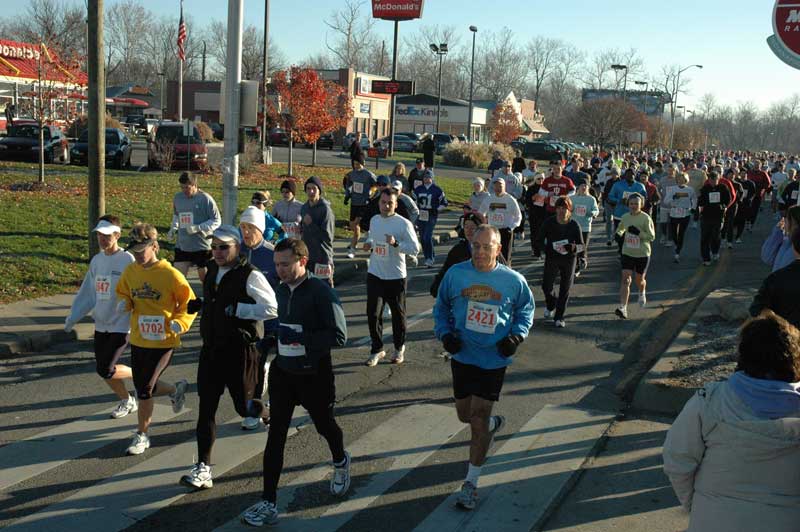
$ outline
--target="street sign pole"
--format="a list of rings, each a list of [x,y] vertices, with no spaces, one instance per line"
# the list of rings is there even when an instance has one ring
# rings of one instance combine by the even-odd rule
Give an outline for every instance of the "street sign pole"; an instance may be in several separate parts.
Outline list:
[[[228,20],[226,74],[225,82],[226,88],[225,103],[224,157],[222,166],[223,174],[223,224],[234,224],[237,210],[239,146],[241,78],[242,60],[243,0],[228,0]]]

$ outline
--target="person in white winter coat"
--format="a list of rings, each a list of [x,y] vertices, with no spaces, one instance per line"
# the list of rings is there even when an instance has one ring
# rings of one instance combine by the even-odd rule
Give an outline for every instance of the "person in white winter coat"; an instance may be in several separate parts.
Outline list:
[[[800,529],[800,330],[770,311],[765,311],[742,326],[739,346],[737,371],[726,381],[707,384],[690,399],[669,430],[663,449],[664,469],[683,507],[690,512],[690,524],[687,532],[751,532],[755,531],[794,532]]]

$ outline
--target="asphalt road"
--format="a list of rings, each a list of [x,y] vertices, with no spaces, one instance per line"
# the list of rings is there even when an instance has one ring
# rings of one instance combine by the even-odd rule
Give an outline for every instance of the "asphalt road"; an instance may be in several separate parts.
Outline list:
[[[131,434],[96,445],[91,443],[99,434],[87,431],[86,417],[112,409],[115,399],[95,374],[90,342],[61,345],[47,353],[0,361],[0,459],[21,445],[43,445],[66,436],[42,436],[45,432],[62,429],[89,451],[0,490],[0,527],[19,525],[17,529],[60,530],[79,516],[89,520],[86,530],[211,530],[225,525],[227,530],[244,508],[258,501],[261,487],[261,450],[266,439],[264,431],[234,434],[244,442],[237,447],[220,440],[215,448],[214,463],[231,462],[224,473],[216,472],[214,489],[190,494],[176,483],[195,460],[194,437],[197,404],[195,371],[200,340],[195,324],[164,377],[170,380],[185,378],[191,383],[185,412],[166,421],[156,418],[150,435],[154,446],[140,457],[123,456]],[[325,443],[308,424],[288,440],[279,500],[307,530],[334,530],[315,520],[339,513],[347,531],[411,531],[433,513],[461,483],[466,470],[468,432],[464,429],[448,438],[435,438],[435,428],[417,419],[392,428],[392,422],[424,405],[433,415],[452,405],[450,370],[432,333],[430,283],[435,270],[411,269],[407,302],[409,321],[406,362],[400,366],[383,363],[372,369],[363,365],[368,355],[364,278],[357,279],[337,288],[347,314],[349,342],[334,352],[337,394],[336,413],[348,446],[366,446],[361,456],[354,457],[351,509],[327,494],[327,480],[305,480],[330,459]],[[532,334],[519,349],[507,373],[501,400],[495,409],[508,419],[493,449],[526,435],[522,428],[548,404],[615,415],[623,411],[637,379],[672,338],[702,296],[721,285],[758,283],[766,271],[758,260],[758,249],[772,222],[765,214],[743,247],[723,251],[721,262],[711,267],[701,267],[697,254],[699,230],[690,230],[683,263],[673,265],[671,249],[657,245],[649,273],[649,307],[640,310],[633,294],[629,321],[615,318],[619,271],[617,254],[601,238],[602,224],[595,224],[589,269],[575,284],[566,318],[567,329],[558,330],[542,319],[541,264],[530,259],[528,239],[518,246],[512,264],[528,278],[537,306]],[[411,438],[409,446],[427,453],[397,472],[391,461],[399,451],[387,451],[396,438]],[[560,488],[554,476],[539,484],[520,484],[517,495]],[[544,451],[546,457],[568,456],[579,442],[575,440]],[[239,423],[228,398],[223,398],[217,420]],[[369,432],[380,426],[379,432],[396,429],[389,441],[367,445]],[[164,463],[153,469],[166,475],[165,496],[149,466],[161,456]],[[511,473],[524,466],[516,454],[502,463]],[[114,513],[113,496],[137,509]],[[522,521],[507,530],[529,530],[535,523]],[[114,423],[134,430],[134,415]],[[490,505],[478,509],[476,516],[492,515]],[[437,252],[440,264],[447,250],[441,247]],[[25,519],[33,520],[32,529],[21,526]],[[181,443],[183,452],[170,454]],[[285,486],[300,482],[292,492]],[[443,417],[452,421],[454,410]],[[489,530],[476,525],[469,530]],[[51,520],[34,522],[45,515]]]

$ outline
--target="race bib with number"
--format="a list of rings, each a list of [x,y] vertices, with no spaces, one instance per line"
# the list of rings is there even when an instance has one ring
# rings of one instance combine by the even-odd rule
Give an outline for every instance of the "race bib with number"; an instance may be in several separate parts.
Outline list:
[[[180,212],[179,215],[179,228],[185,228],[193,225],[193,212]]]
[[[140,315],[138,318],[138,322],[139,332],[142,338],[146,340],[158,341],[166,339],[166,335],[165,320],[164,316],[156,316]]]
[[[625,201],[627,200],[631,193],[630,191],[624,191],[622,196],[622,200]]]
[[[720,193],[718,192],[710,192],[709,195],[709,203],[713,204],[717,204],[720,203]]]
[[[503,226],[505,223],[505,213],[501,212],[493,211],[490,215],[489,220],[491,225],[498,226]]]
[[[286,223],[281,224],[288,237],[293,238],[299,238],[301,234],[301,228],[299,224],[295,222]]]
[[[97,276],[95,279],[95,284],[96,300],[111,300],[111,291],[110,293],[111,281],[110,276]]]
[[[587,212],[587,207],[582,205],[578,205],[580,206],[576,206],[575,211],[576,215],[581,217],[586,216]]]
[[[373,251],[377,256],[382,257],[386,257],[388,254],[388,249],[389,245],[386,243],[378,243],[374,245]]]
[[[355,182],[353,184],[353,192],[357,194],[362,194],[363,192],[363,183]]]
[[[413,188],[415,189],[423,184],[423,181],[419,180],[414,180],[413,183]]]
[[[546,195],[536,194],[533,201],[534,205],[539,206],[539,207],[543,206],[546,199]]]
[[[473,301],[469,301],[467,308],[466,324],[465,322],[466,329],[474,332],[486,334],[494,334],[497,324],[498,316],[500,307],[496,305],[491,305]]]
[[[329,279],[332,274],[332,266],[329,264],[323,264],[317,263],[314,268],[314,276],[320,279]]]
[[[567,254],[567,249],[566,251],[565,246],[570,242],[567,240],[561,240],[557,241],[554,241],[552,244],[553,248],[557,253],[562,254]]]
[[[670,210],[670,216],[674,218],[683,218],[687,216],[687,211],[685,208],[679,207],[672,207]]]
[[[793,190],[791,193],[790,198],[796,200],[798,197],[798,190]]]
[[[634,235],[630,233],[626,233],[625,242],[625,246],[631,249],[640,249],[641,245],[641,240],[638,235]]]
[[[290,324],[282,323],[279,325],[278,344],[278,355],[288,357],[298,357],[307,355],[305,347],[302,343],[303,326],[299,324]]]
[[[419,220],[425,222],[429,221],[429,212],[426,210],[421,210],[419,214]]]

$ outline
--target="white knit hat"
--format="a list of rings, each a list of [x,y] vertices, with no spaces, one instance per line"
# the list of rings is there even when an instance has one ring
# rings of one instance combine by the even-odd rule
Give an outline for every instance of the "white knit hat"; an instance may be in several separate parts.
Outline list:
[[[242,213],[240,217],[240,223],[248,223],[253,225],[263,233],[265,229],[265,213],[255,206],[248,206]]]

